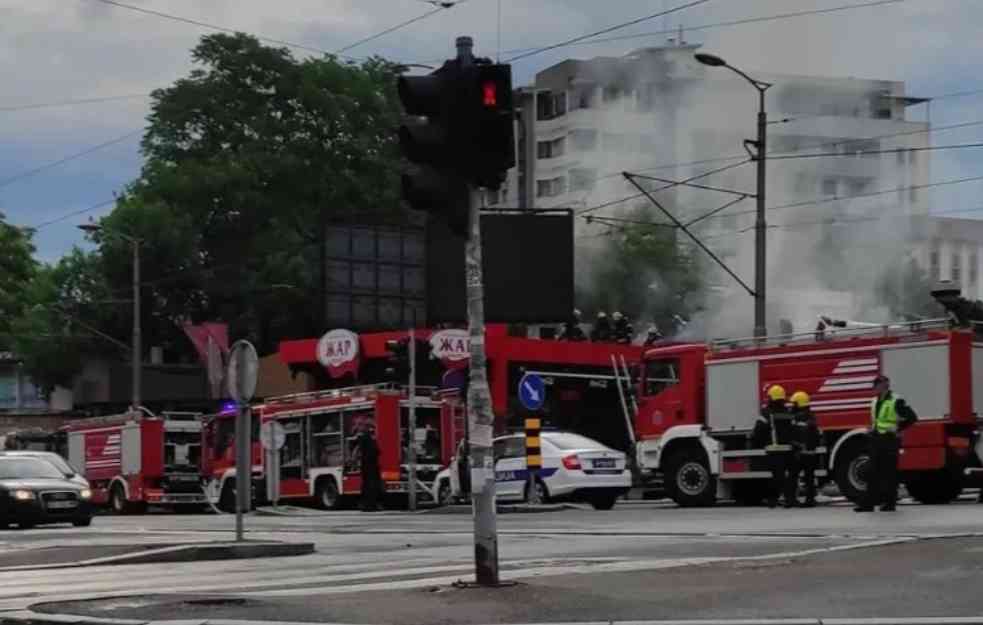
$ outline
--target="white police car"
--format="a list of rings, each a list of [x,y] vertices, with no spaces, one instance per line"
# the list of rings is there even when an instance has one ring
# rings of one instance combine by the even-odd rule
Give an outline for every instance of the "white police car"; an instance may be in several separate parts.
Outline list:
[[[541,435],[542,466],[532,488],[529,487],[529,473],[526,467],[525,437],[521,433],[497,438],[493,442],[495,461],[496,496],[499,501],[524,501],[531,503],[561,500],[586,501],[598,510],[610,510],[618,499],[630,489],[632,481],[625,454],[609,448],[594,440],[575,433],[543,431]],[[435,498],[441,503],[449,503],[453,498],[461,496],[460,473],[456,461],[437,476],[434,484]]]

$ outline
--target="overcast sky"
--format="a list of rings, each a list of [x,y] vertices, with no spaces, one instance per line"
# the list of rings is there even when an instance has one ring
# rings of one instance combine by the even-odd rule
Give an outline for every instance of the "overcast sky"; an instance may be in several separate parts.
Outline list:
[[[140,171],[138,143],[149,105],[145,94],[189,72],[189,51],[209,29],[90,0],[0,0],[0,128],[0,209],[13,224],[33,225],[105,202]],[[905,80],[911,95],[930,96],[983,89],[983,0],[907,0],[847,11],[777,21],[695,30],[685,36],[747,70]],[[500,36],[503,61],[513,55],[512,50],[549,44],[690,2],[686,0],[469,0],[350,51],[349,55],[379,55],[410,62],[433,62],[451,54],[455,35],[474,35],[478,54],[496,56]],[[433,9],[433,4],[412,0],[120,0],[148,9],[331,51]],[[860,4],[866,0],[711,0],[699,6],[609,34],[630,35],[787,13]],[[561,48],[516,61],[513,72],[516,85],[527,83],[536,72],[562,59],[624,53],[634,48],[664,43],[666,34],[654,34],[631,39]],[[41,259],[54,260],[83,238],[73,225],[108,212],[110,205],[41,229],[36,239]],[[983,119],[983,94],[942,99],[932,105],[932,122],[938,125]],[[983,174],[983,155],[964,151],[933,155],[932,178],[938,180]],[[944,188],[934,195],[936,212],[983,207],[983,184],[972,183]],[[937,145],[983,141],[983,125],[934,135]],[[116,139],[111,145],[34,175],[22,175],[32,169]],[[129,95],[133,98],[67,106],[10,110],[22,106]]]

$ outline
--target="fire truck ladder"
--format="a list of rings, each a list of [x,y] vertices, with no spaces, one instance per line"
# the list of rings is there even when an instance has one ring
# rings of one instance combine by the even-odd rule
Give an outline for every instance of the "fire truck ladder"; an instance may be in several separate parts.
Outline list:
[[[950,320],[945,318],[896,322],[881,324],[866,323],[853,321],[842,321],[843,325],[821,331],[812,331],[765,337],[745,337],[730,339],[714,339],[709,342],[710,349],[717,351],[755,347],[773,347],[829,341],[846,338],[864,338],[902,336],[921,333],[930,330],[941,330],[950,326]]]
[[[631,376],[625,359],[623,355],[617,358],[613,353],[610,357],[626,427],[632,448],[634,448],[636,442],[636,438],[633,425],[638,409],[631,383]]]

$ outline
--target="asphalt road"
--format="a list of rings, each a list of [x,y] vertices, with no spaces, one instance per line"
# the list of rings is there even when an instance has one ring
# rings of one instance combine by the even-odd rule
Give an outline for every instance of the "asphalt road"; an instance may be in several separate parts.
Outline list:
[[[896,513],[855,514],[847,504],[794,510],[728,507],[683,510],[662,504],[638,503],[619,505],[614,511],[572,510],[539,514],[500,515],[498,519],[502,577],[522,584],[501,592],[448,590],[449,583],[473,576],[471,515],[340,512],[291,516],[250,516],[246,522],[249,538],[311,541],[319,553],[291,558],[0,572],[0,610],[39,609],[126,618],[209,618],[243,616],[297,621],[390,622],[518,622],[630,618],[695,618],[751,616],[895,616],[983,614],[983,596],[964,590],[979,584],[983,538],[968,537],[983,531],[983,506],[964,502],[948,506],[901,506]],[[32,549],[46,548],[40,556],[84,547],[87,558],[101,545],[108,550],[132,546],[230,539],[234,524],[231,515],[152,515],[137,517],[99,517],[91,528],[57,527],[0,533],[0,568],[8,557],[24,563]]]

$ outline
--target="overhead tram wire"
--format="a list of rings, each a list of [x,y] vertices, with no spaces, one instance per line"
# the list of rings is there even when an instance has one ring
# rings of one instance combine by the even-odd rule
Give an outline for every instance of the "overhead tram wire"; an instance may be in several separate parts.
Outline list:
[[[20,105],[8,106],[0,106],[0,112],[12,112],[80,105],[143,98],[148,98],[151,94],[147,93],[139,94],[122,95],[65,100],[53,102]]]
[[[517,60],[523,59],[551,50],[564,47],[587,39],[632,26],[664,16],[711,2],[713,0],[693,0],[693,1],[653,14],[618,24],[590,33],[572,38],[558,43],[537,48],[507,59],[503,63],[512,63]]]
[[[70,218],[94,211],[117,202],[119,198],[114,198],[85,208],[69,212],[50,220],[42,222],[33,226],[25,227],[30,230],[37,231],[44,228],[64,221]]]
[[[448,3],[434,3],[437,8],[407,20],[374,34],[354,42],[343,47],[332,54],[339,55],[356,47],[382,37],[395,31],[428,18],[436,14],[443,12],[460,4],[460,2]]]
[[[142,133],[145,129],[141,128],[129,132],[123,135],[54,161],[15,174],[6,178],[0,179],[0,188],[3,188],[18,181],[79,158],[86,156],[103,149],[122,142],[132,137]]]
[[[873,1],[819,9],[778,14],[686,27],[687,32],[696,31],[783,20],[859,9],[879,6],[903,3],[909,0],[875,0]],[[677,33],[678,29],[666,28],[656,31],[573,42],[565,45],[574,46],[584,46],[673,34]],[[526,52],[538,50],[538,48],[519,48],[503,51],[504,54],[521,54]]]

